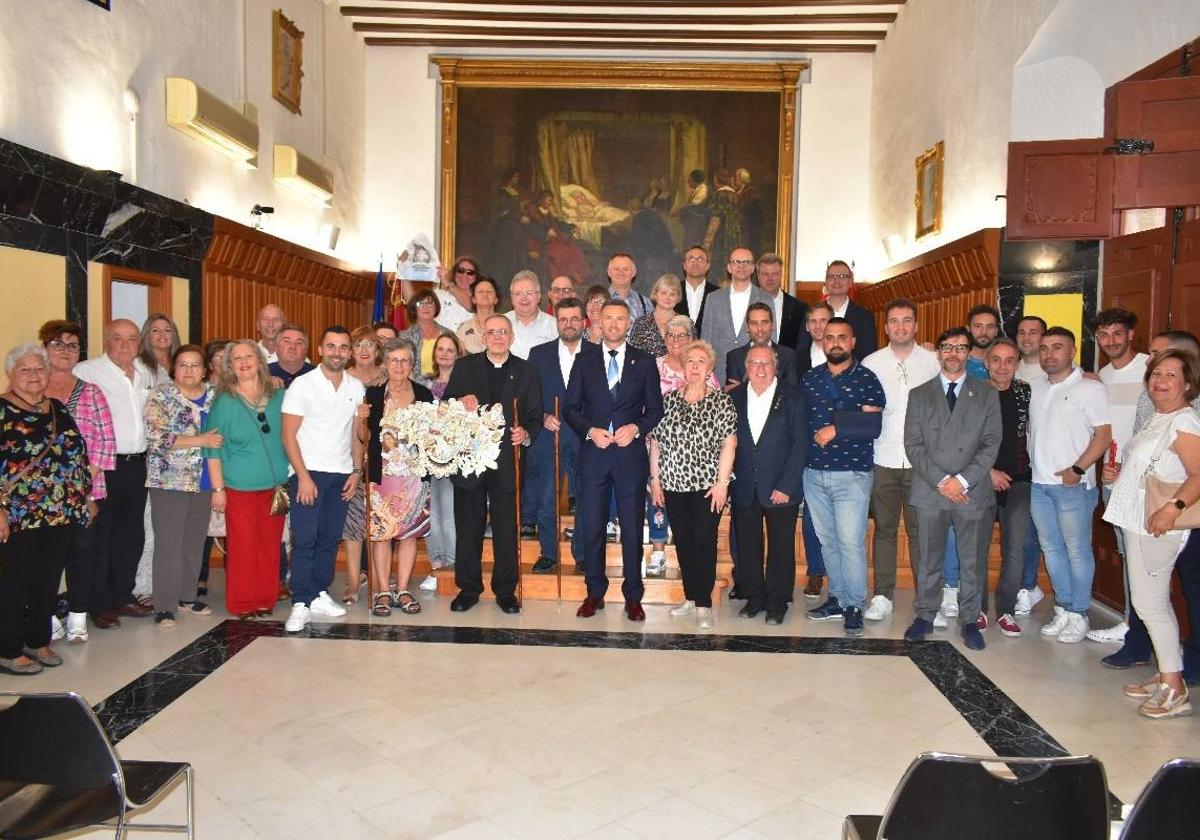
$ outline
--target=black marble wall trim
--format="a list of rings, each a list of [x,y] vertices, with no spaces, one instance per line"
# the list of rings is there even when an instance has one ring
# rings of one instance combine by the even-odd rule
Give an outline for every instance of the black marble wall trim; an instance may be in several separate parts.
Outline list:
[[[119,173],[93,170],[0,138],[0,245],[66,256],[66,315],[87,327],[87,262],[98,262],[184,278],[189,281],[189,329],[192,336],[201,335],[201,290],[202,262],[212,239],[213,217],[208,213],[122,181]]]

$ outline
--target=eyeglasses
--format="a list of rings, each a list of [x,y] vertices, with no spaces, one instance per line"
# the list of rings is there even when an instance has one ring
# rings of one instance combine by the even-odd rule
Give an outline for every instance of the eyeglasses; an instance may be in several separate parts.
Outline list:
[[[391,357],[386,360],[387,365],[413,365],[413,359],[406,357]]]
[[[65,351],[71,353],[79,353],[81,350],[81,345],[78,343],[67,343],[56,339],[47,342],[47,346],[52,349],[58,351]]]
[[[741,267],[746,267],[754,265],[754,260],[731,260],[729,264]]]
[[[838,273],[834,274],[830,274],[826,275],[826,280],[846,280],[850,279],[852,275],[848,273]]]
[[[571,317],[561,318],[559,320],[570,324],[581,323],[586,319],[580,316],[569,316]]]
[[[414,303],[416,307],[430,307],[435,305],[436,301],[431,298],[425,298]]]
[[[512,334],[512,330],[500,328],[498,329],[489,329],[485,331],[485,336],[490,337],[504,337]]]
[[[906,367],[903,362],[897,362],[897,370],[899,381],[902,387],[907,387],[908,379]]]
[[[764,360],[750,360],[746,362],[747,367],[763,367],[763,368],[774,365],[775,361],[771,359],[766,359]]]
[[[377,342],[365,338],[354,345],[356,349],[374,349],[378,346]]]
[[[969,349],[969,344],[960,344],[942,343],[937,348],[943,352],[950,353],[966,353]]]
[[[259,411],[256,416],[257,420],[261,424],[260,428],[263,433],[271,433],[271,426],[266,422],[267,418],[265,412]]]
[[[572,288],[556,287],[551,287],[549,291],[556,294],[568,294],[573,292],[575,290]]]
[[[202,363],[192,362],[176,362],[176,368],[191,369],[202,369],[206,366]]]
[[[523,290],[519,291],[512,291],[511,294],[513,298],[527,298],[536,296],[538,292],[531,290]]]
[[[699,255],[689,255],[684,257],[684,262],[704,262],[708,260],[707,256]]]
[[[666,340],[674,340],[678,341],[690,339],[692,336],[688,333],[679,333],[667,332],[665,336]]]
[[[477,272],[475,269],[468,266],[460,266],[455,268],[455,274],[462,274],[468,276],[476,276]]]

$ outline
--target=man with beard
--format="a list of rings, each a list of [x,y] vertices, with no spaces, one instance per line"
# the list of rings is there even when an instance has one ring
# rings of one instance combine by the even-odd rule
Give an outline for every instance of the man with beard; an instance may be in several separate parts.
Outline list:
[[[827,324],[822,338],[826,363],[809,371],[802,379],[801,389],[807,405],[807,424],[812,443],[804,475],[804,494],[822,550],[829,579],[829,600],[807,613],[811,620],[843,620],[846,635],[857,636],[863,634],[863,607],[867,594],[866,529],[873,474],[873,441],[880,435],[885,393],[876,375],[853,359],[855,340],[853,328],[845,318],[834,317]]]
[[[987,352],[998,335],[1000,322],[998,310],[986,304],[974,306],[967,314],[967,329],[969,329],[971,349],[966,361],[966,373],[977,379],[986,380],[988,376],[986,362]]]
[[[289,632],[298,632],[308,624],[312,616],[340,617],[347,611],[331,599],[327,591],[333,581],[336,556],[348,508],[362,478],[362,447],[358,409],[365,397],[364,384],[343,372],[352,355],[350,331],[339,325],[326,328],[318,349],[321,360],[317,369],[297,377],[286,391],[282,407],[282,442],[294,473],[288,490],[291,498],[292,569],[291,580],[293,607],[284,627]],[[270,433],[264,423],[263,434]]]
[[[1046,380],[1040,364],[1040,342],[1048,327],[1044,319],[1035,315],[1025,315],[1017,323],[1016,342],[1021,356],[1016,373],[1016,378],[1029,384],[1035,389]]]

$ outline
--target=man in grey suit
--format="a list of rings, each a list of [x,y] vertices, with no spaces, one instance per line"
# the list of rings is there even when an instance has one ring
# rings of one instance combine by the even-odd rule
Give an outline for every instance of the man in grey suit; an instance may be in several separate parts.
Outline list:
[[[729,351],[747,344],[750,340],[745,318],[751,303],[761,302],[770,306],[771,300],[761,289],[750,282],[754,271],[754,256],[748,248],[740,247],[732,251],[727,267],[731,278],[729,284],[709,295],[705,302],[704,317],[700,337],[712,346],[716,357],[715,374],[719,382],[726,382],[726,357]]]
[[[972,337],[963,326],[945,330],[937,339],[937,354],[941,369],[939,376],[910,391],[904,426],[904,447],[913,468],[910,502],[917,514],[919,555],[916,565],[916,616],[904,634],[907,641],[922,641],[933,628],[933,619],[942,604],[942,567],[948,528],[952,525],[956,534],[960,561],[959,612],[963,642],[974,651],[986,646],[977,624],[987,583],[987,557],[997,505],[989,473],[1003,439],[999,398],[992,384],[966,375],[966,363]]]

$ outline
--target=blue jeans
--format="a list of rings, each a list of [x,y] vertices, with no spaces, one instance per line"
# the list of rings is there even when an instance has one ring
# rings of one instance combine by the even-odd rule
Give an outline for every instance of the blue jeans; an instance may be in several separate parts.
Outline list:
[[[812,516],[807,502],[803,505],[802,516],[802,531],[807,570],[807,574],[811,576],[826,576],[826,570],[821,545],[812,523]]]
[[[829,592],[843,609],[851,607],[862,608],[867,598],[867,571],[866,538],[867,518],[874,473],[867,471],[826,471],[806,468],[804,472],[804,492],[806,506],[812,514],[814,530],[820,542],[829,580]]]
[[[956,540],[953,525],[948,530],[943,562],[944,586],[952,588],[958,588],[959,576],[959,559]]]
[[[557,525],[557,499],[555,493],[553,450],[546,453],[540,451],[529,459],[530,473],[524,491],[523,500],[532,486],[537,489],[535,518],[531,520],[537,524],[541,556],[559,561],[559,537]],[[576,451],[573,457],[568,449],[562,448],[559,461],[560,473],[573,489],[578,479],[578,456]],[[577,516],[571,546],[574,563],[578,564],[582,556],[582,535]]]
[[[296,502],[298,478],[293,475],[289,483],[289,493],[293,501],[291,509],[292,563],[291,582],[294,603],[308,606],[323,591],[327,591],[333,582],[336,555],[342,535],[349,502],[340,497],[349,474],[321,472],[310,472],[310,476],[317,488],[317,498],[311,506]]]
[[[1096,488],[1088,488],[1082,484],[1071,486],[1033,483],[1032,487],[1031,511],[1054,590],[1056,605],[1068,611],[1086,615],[1090,606],[1095,561],[1092,546],[1092,521],[1098,494]]]
[[[648,497],[646,519],[648,524],[649,538],[650,543],[667,542],[668,536],[669,522],[665,508],[661,508],[653,504]]]
[[[1032,590],[1037,584],[1037,574],[1041,551],[1040,542],[1036,525],[1031,521],[1028,533],[1023,547],[1023,565],[1021,581],[1021,589]]]

